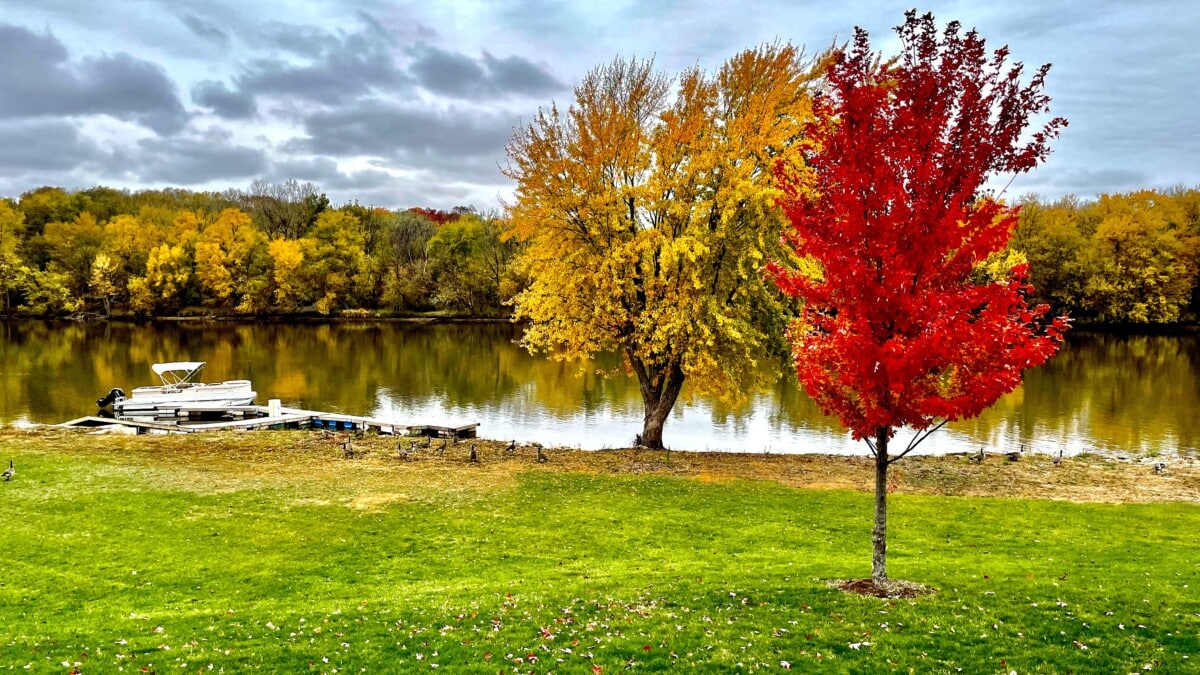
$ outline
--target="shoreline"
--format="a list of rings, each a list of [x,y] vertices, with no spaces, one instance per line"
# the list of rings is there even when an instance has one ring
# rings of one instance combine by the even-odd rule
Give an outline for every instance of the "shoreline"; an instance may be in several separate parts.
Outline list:
[[[413,437],[336,434],[308,431],[214,432],[199,442],[193,435],[100,435],[82,430],[45,426],[28,429],[0,428],[0,457],[15,456],[19,464],[30,462],[37,455],[68,453],[105,462],[166,465],[203,471],[218,481],[248,479],[286,484],[307,481],[313,473],[332,472],[347,478],[355,475],[406,482],[419,475],[434,479],[513,483],[519,474],[530,471],[686,479],[706,483],[746,481],[775,483],[788,488],[808,490],[846,490],[869,493],[875,488],[872,457],[819,454],[753,454],[701,451],[663,451],[633,448],[588,451],[521,443],[510,453],[507,441],[475,439],[453,444],[440,453],[412,448]],[[1161,472],[1154,467],[1159,458],[1125,458],[1086,454],[1057,461],[1049,455],[1026,455],[1012,462],[1003,454],[988,454],[982,463],[961,455],[912,455],[891,467],[889,493],[905,495],[1031,499],[1086,503],[1132,504],[1173,502],[1200,504],[1200,457],[1190,454],[1166,461]],[[343,452],[346,441],[354,445],[357,458],[347,459]],[[477,463],[468,459],[472,447],[477,450]],[[548,461],[538,462],[539,449]]]
[[[524,323],[509,316],[447,314],[438,312],[399,315],[375,314],[370,310],[346,310],[336,315],[322,315],[315,313],[252,315],[230,315],[216,314],[145,316],[121,315],[105,316],[90,312],[71,315],[42,315],[14,314],[0,315],[0,321],[86,322],[106,322],[127,324],[182,323],[223,323],[233,325],[269,324],[406,323],[421,325],[448,324],[501,324]],[[1182,322],[1170,324],[1127,324],[1075,323],[1066,334],[1085,333],[1138,336],[1143,335],[1183,336],[1200,335],[1200,322]]]

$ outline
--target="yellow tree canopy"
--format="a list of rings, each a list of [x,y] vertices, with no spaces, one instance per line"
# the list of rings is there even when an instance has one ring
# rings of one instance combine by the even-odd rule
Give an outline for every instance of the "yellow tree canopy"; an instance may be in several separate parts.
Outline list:
[[[793,46],[776,44],[745,51],[732,58],[713,76],[696,68],[680,74],[676,87],[648,61],[618,59],[592,70],[574,90],[574,102],[565,113],[554,104],[513,135],[506,174],[518,182],[506,235],[528,242],[520,263],[532,283],[514,299],[517,318],[528,320],[523,343],[531,350],[565,360],[587,359],[602,351],[619,351],[641,385],[646,411],[643,443],[661,448],[661,427],[686,378],[697,391],[735,400],[760,376],[755,360],[782,331],[781,301],[759,271],[765,259],[785,256],[778,245],[783,218],[775,208],[777,170],[803,177],[805,144],[801,128],[811,117],[810,88],[819,70]]]

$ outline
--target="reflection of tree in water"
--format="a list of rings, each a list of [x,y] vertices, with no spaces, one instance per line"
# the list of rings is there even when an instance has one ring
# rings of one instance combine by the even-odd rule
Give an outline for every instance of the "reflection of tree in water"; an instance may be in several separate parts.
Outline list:
[[[624,375],[619,358],[609,355],[583,366],[531,356],[516,343],[521,329],[510,324],[417,324],[378,322],[320,324],[236,324],[197,322],[140,324],[16,321],[0,323],[0,423],[23,418],[51,424],[94,412],[94,400],[114,385],[128,389],[155,382],[149,364],[175,360],[205,360],[205,380],[250,378],[263,401],[281,397],[286,404],[367,414],[385,399],[401,410],[436,402],[447,409],[487,409],[513,421],[549,416],[561,419],[610,414],[619,419],[640,420],[641,402],[636,383]],[[1035,450],[1053,452],[1062,447],[1141,449],[1198,448],[1200,439],[1200,336],[1127,336],[1073,332],[1061,352],[1041,368],[1026,373],[1025,384],[976,419],[951,425],[958,433],[1000,451],[1022,443]],[[765,424],[779,437],[819,434],[840,438],[845,434],[804,395],[785,366],[763,363],[785,375],[740,407],[692,401],[712,425],[740,435],[751,424]]]
[[[1068,334],[1066,346],[1043,367],[1026,373],[1022,388],[1002,399],[976,421],[951,425],[983,441],[1006,437],[1010,444],[1020,442],[1040,451],[1054,452],[1059,446],[1075,445],[1086,449],[1152,450],[1196,447],[1200,407],[1200,390],[1195,383],[1199,368],[1196,336],[1131,336],[1078,332]]]

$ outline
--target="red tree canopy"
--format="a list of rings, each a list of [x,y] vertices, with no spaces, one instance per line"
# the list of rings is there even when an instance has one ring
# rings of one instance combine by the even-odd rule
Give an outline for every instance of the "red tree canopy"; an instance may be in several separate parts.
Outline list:
[[[442,225],[457,220],[465,211],[460,211],[461,207],[457,207],[452,211],[449,212],[437,209],[418,207],[411,207],[409,211],[425,217],[438,225]]]
[[[983,38],[951,22],[939,36],[932,16],[910,12],[898,32],[904,44],[903,55],[886,63],[871,52],[866,31],[857,30],[853,46],[837,55],[827,72],[828,88],[815,105],[819,120],[807,130],[816,150],[810,159],[819,179],[814,190],[801,190],[781,172],[791,230],[786,236],[807,272],[770,265],[778,287],[805,303],[789,334],[799,381],[827,414],[836,415],[856,438],[890,435],[900,425],[924,430],[938,421],[973,417],[1019,384],[1022,370],[1039,365],[1056,351],[1067,319],[1045,320],[1046,306],[1028,307],[1024,264],[985,271],[982,263],[1005,247],[1017,220],[1017,209],[1004,206],[983,192],[984,183],[994,174],[1026,172],[1047,157],[1048,143],[1067,122],[1055,117],[1034,133],[1025,134],[1033,116],[1048,111],[1049,98],[1041,92],[1049,66],[1041,67],[1026,86],[1020,83],[1021,63],[1006,68],[1006,47],[987,55]]]

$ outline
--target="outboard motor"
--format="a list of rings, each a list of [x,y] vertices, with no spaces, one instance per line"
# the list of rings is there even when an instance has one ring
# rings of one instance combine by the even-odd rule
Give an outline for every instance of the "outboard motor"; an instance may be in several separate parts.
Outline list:
[[[125,392],[120,388],[113,388],[107,395],[97,400],[98,407],[103,408],[113,403],[119,399],[125,399]]]

